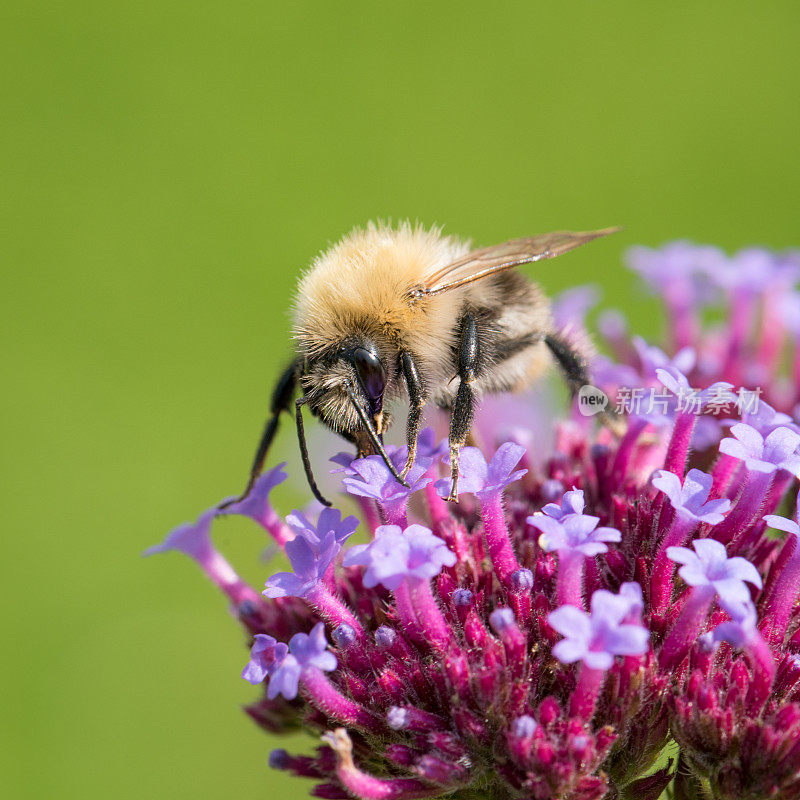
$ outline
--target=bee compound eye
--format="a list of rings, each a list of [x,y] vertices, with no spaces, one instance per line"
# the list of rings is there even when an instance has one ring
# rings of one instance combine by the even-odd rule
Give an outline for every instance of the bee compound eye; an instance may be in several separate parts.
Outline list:
[[[372,400],[377,400],[382,397],[386,383],[386,376],[385,371],[377,355],[363,348],[356,348],[352,355],[352,361],[356,369],[363,388],[368,398]]]

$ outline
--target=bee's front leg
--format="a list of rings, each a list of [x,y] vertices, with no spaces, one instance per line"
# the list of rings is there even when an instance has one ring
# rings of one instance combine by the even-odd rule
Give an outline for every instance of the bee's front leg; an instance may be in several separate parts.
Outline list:
[[[400,354],[400,365],[406,383],[410,404],[406,435],[408,451],[407,461],[401,474],[404,478],[413,465],[416,459],[417,441],[422,419],[422,410],[425,403],[425,392],[424,385],[419,374],[412,356],[409,352],[403,350]]]
[[[458,361],[458,376],[460,381],[451,416],[449,438],[451,469],[451,490],[447,500],[456,502],[458,498],[457,490],[459,471],[459,455],[468,438],[474,417],[475,397],[471,384],[476,380],[480,366],[480,351],[478,331],[475,319],[471,312],[466,312],[461,321],[459,354]]]

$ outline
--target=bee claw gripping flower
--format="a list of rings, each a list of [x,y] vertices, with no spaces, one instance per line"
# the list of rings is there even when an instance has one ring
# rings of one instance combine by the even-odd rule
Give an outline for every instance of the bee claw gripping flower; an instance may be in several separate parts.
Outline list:
[[[567,418],[550,422],[555,444],[547,447],[517,423],[513,442],[503,441],[506,421],[478,413],[477,424],[486,447],[461,450],[460,504],[448,506],[447,445],[426,428],[403,487],[379,457],[334,457],[344,491],[365,513],[367,542],[344,549],[359,520],[326,508],[316,517],[296,511],[282,518],[270,500],[270,491],[286,477],[280,466],[264,474],[247,500],[225,509],[255,520],[283,549],[292,570],[265,576],[263,593],[245,583],[211,542],[217,507],[177,529],[147,553],[176,550],[190,556],[227,597],[244,627],[251,656],[241,675],[261,693],[246,710],[256,723],[275,734],[301,725],[323,739],[313,756],[273,750],[269,766],[313,780],[313,796],[373,800],[452,797],[458,800],[658,800],[672,782],[673,797],[743,800],[800,799],[800,527],[794,507],[800,461],[800,335],[797,255],[751,250],[729,258],[715,248],[679,243],[657,250],[637,248],[630,264],[666,303],[668,330],[663,349],[631,337],[618,315],[603,318],[610,358],[596,360],[595,381],[628,427],[620,439],[593,423],[577,402]],[[581,329],[593,295],[580,291],[557,304],[560,323]],[[519,418],[552,419],[545,399],[521,398]],[[386,447],[395,466],[404,468],[409,449]]]

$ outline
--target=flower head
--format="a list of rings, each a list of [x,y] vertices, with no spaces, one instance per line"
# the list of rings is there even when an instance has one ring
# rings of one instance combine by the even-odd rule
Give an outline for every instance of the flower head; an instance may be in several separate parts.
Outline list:
[[[542,507],[542,513],[557,520],[562,520],[567,514],[582,514],[585,508],[584,491],[573,488],[573,489],[564,493],[560,504],[553,503],[549,503]]]
[[[800,434],[785,427],[777,427],[765,436],[749,425],[741,423],[731,426],[732,438],[724,438],[719,445],[720,452],[742,460],[748,470],[753,472],[772,473],[781,468],[796,475],[800,470],[800,455],[797,451],[800,444]]]
[[[750,583],[760,589],[762,585],[761,577],[753,564],[742,557],[728,557],[725,546],[714,539],[700,539],[693,542],[694,551],[684,547],[671,547],[667,549],[667,555],[671,560],[683,565],[679,570],[679,574],[688,585],[695,587],[711,587],[720,599],[726,602],[747,602],[750,598],[750,592],[745,584]]]
[[[605,670],[612,667],[616,655],[642,655],[648,651],[650,634],[644,626],[622,622],[632,612],[631,603],[628,597],[613,594],[605,590],[596,590],[592,596],[590,614],[572,606],[563,606],[550,613],[547,619],[550,626],[565,637],[553,647],[553,655],[564,664],[581,661],[592,669]]]
[[[366,566],[363,583],[368,588],[381,584],[390,590],[395,590],[406,581],[426,581],[439,574],[443,566],[453,566],[457,558],[443,540],[433,534],[431,530],[419,524],[414,524],[403,530],[398,526],[387,525],[379,527],[372,543],[351,548],[344,558],[344,566]]]
[[[267,696],[271,699],[281,694],[289,701],[297,697],[299,681],[304,670],[312,668],[327,672],[335,670],[337,666],[336,656],[328,650],[324,630],[324,623],[317,623],[309,634],[297,633],[289,640],[288,651],[271,669]]]
[[[316,525],[310,522],[302,512],[296,510],[286,517],[286,522],[296,535],[302,536],[311,544],[320,545],[328,533],[332,533],[336,543],[341,546],[349,538],[359,525],[359,521],[354,515],[343,518],[340,510],[325,507],[320,511]]]
[[[719,523],[731,506],[731,501],[727,499],[708,500],[714,477],[697,469],[691,469],[686,475],[682,485],[679,477],[673,473],[663,470],[656,471],[652,480],[653,485],[667,496],[678,515],[684,519],[713,525]]]
[[[418,436],[415,464],[402,487],[379,457],[335,456],[346,490],[361,501],[369,540],[337,558],[358,523],[332,509],[280,517],[269,502],[270,490],[285,477],[281,467],[265,472],[247,499],[229,507],[269,529],[293,567],[268,579],[264,597],[241,580],[210,541],[215,508],[177,529],[148,553],[174,549],[189,554],[227,594],[253,648],[242,677],[259,687],[247,713],[271,733],[302,726],[325,733],[324,745],[308,757],[275,750],[270,765],[319,781],[312,793],[326,798],[505,797],[656,800],[673,778],[673,766],[652,771],[653,755],[670,744],[680,752],[675,794],[703,785],[718,800],[754,797],[796,798],[800,768],[797,645],[800,620],[800,524],[779,514],[795,493],[800,461],[800,429],[789,414],[800,416],[798,278],[800,257],[754,251],[730,258],[716,249],[682,243],[632,253],[634,265],[667,304],[667,340],[651,344],[632,336],[620,315],[603,314],[600,324],[610,358],[590,362],[591,379],[634,416],[621,438],[582,416],[578,405],[556,418],[545,386],[528,395],[488,396],[478,404],[474,436],[499,450],[462,449],[459,489],[479,500],[446,505],[432,490],[448,493],[447,446],[428,428]],[[590,293],[580,289],[563,297],[556,313],[579,329]],[[408,448],[386,446],[387,456],[399,472],[407,462]],[[662,413],[639,413],[649,393]],[[624,387],[644,402],[626,409]],[[717,450],[725,423],[732,429]],[[779,538],[764,523],[789,534]]]
[[[526,522],[542,531],[539,540],[540,547],[547,552],[555,551],[562,552],[568,551],[577,552],[589,557],[608,552],[605,542],[621,542],[621,532],[611,527],[597,527],[600,519],[594,516],[572,513],[564,516],[559,520],[547,515],[536,515],[529,517]]]
[[[287,479],[285,471],[286,463],[284,462],[265,472],[260,476],[246,498],[232,504],[225,509],[225,513],[236,514],[246,516],[265,527],[269,528],[276,516],[269,501],[270,494],[273,489]]]
[[[251,658],[242,673],[242,677],[251,684],[256,685],[260,683],[276,669],[288,652],[288,646],[284,643],[279,642],[271,636],[264,634],[255,634],[251,653]]]
[[[350,466],[356,475],[344,477],[343,484],[350,494],[376,500],[384,506],[397,507],[406,503],[411,494],[425,487],[431,480],[425,476],[427,468],[419,463],[413,466],[404,479],[409,486],[404,486],[397,481],[379,455],[372,455],[361,459],[354,460]]]
[[[488,463],[481,450],[474,447],[466,447],[462,449],[459,462],[460,476],[458,487],[460,492],[473,493],[481,499],[497,494],[527,473],[526,469],[513,471],[525,452],[525,448],[512,442],[502,444]],[[441,496],[446,497],[450,491],[450,482],[448,478],[436,482],[436,488]]]
[[[304,597],[315,588],[326,572],[341,549],[341,545],[336,539],[336,530],[328,530],[321,539],[312,531],[301,529],[297,536],[285,544],[284,549],[294,571],[277,573],[268,579],[263,593],[265,597],[272,598],[289,596]],[[351,534],[346,532],[345,539]]]

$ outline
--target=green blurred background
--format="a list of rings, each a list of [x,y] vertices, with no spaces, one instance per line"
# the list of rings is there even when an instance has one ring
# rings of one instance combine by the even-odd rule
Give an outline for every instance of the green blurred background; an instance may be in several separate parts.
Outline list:
[[[223,600],[188,561],[173,555],[143,561],[138,554],[172,527],[240,486],[265,410],[270,383],[287,354],[287,304],[298,272],[321,247],[370,217],[417,218],[486,244],[533,232],[624,224],[627,232],[536,270],[549,291],[592,280],[602,284],[607,303],[624,307],[643,332],[656,333],[655,302],[640,295],[619,260],[626,245],[686,237],[734,248],[751,243],[798,246],[798,3],[717,2],[536,4],[350,3],[33,2],[5,5],[1,13],[3,122],[0,128],[4,358],[2,486],[4,491],[2,728],[0,790],[8,798],[202,798],[304,796],[310,785],[267,770],[270,743],[238,709],[257,693],[238,677],[247,652]],[[264,537],[243,521],[220,523],[216,540],[246,576],[260,584],[268,571],[258,560]],[[306,498],[298,482],[277,493],[283,512]],[[291,454],[291,433],[285,432],[279,447]]]

